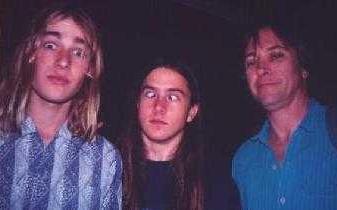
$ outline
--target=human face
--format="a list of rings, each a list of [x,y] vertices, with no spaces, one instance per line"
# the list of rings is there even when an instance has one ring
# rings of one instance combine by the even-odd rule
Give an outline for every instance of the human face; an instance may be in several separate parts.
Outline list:
[[[48,23],[45,30],[42,33],[37,39],[37,48],[28,62],[34,64],[35,72],[32,84],[33,89],[32,93],[39,97],[34,97],[50,103],[55,103],[60,104],[70,102],[81,87],[86,73],[88,73],[89,65],[89,50],[85,35],[81,27],[70,18],[63,19],[57,18]]]
[[[191,100],[191,94],[186,79],[174,70],[167,68],[156,68],[150,72],[143,82],[143,87],[141,91],[138,107],[138,115],[140,123],[143,140],[151,141],[155,143],[180,142],[183,135],[186,123],[191,122],[197,113],[198,109],[197,105],[191,106],[190,102]]]
[[[269,111],[277,110],[289,104],[297,97],[305,93],[305,89],[303,80],[306,78],[306,71],[301,68],[298,62],[296,51],[279,39],[273,31],[269,28],[265,28],[260,30],[258,35],[258,39],[255,44],[252,40],[249,42],[245,52],[245,64],[247,81],[252,95],[258,101]]]

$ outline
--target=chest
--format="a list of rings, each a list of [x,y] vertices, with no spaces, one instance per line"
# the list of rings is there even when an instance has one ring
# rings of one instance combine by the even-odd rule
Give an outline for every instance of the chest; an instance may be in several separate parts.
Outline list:
[[[276,139],[270,139],[268,142],[271,150],[273,153],[275,157],[275,158],[278,162],[282,162],[284,159],[285,154],[289,143],[288,139],[280,139],[274,140]]]
[[[142,209],[149,209],[164,210],[169,209],[172,204],[174,185],[175,183],[172,169],[169,163],[165,162],[164,163],[160,162],[156,163],[151,161],[146,168],[146,173],[147,175],[145,181],[144,188],[144,192],[142,196]]]
[[[333,148],[329,146],[328,141],[323,135],[321,138],[314,139],[317,144],[293,144],[293,142],[287,146],[277,146],[273,148],[265,145],[261,145],[249,164],[245,169],[246,175],[244,182],[245,192],[252,204],[257,206],[266,204],[270,207],[277,206],[289,205],[290,209],[319,209],[323,202],[329,205],[337,204],[337,153]],[[282,164],[278,161],[277,153],[281,153],[282,159]],[[303,140],[313,140],[309,137]]]

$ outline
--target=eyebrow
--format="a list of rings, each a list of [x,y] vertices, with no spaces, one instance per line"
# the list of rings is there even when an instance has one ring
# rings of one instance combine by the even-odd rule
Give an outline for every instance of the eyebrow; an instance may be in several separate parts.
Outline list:
[[[277,45],[267,48],[268,51],[271,51],[275,49],[282,49],[286,50],[289,49],[285,46],[281,45]]]
[[[277,49],[282,49],[286,50],[289,49],[285,46],[281,45],[276,45],[272,46],[268,48],[267,47],[267,51],[271,51]],[[246,54],[245,56],[246,58],[250,56],[254,56],[256,54],[256,50],[255,50],[253,51],[252,51]]]
[[[59,39],[61,38],[61,34],[59,32],[55,31],[44,31],[42,34],[42,36],[51,36],[55,37]]]
[[[186,94],[183,90],[176,88],[169,88],[168,91],[171,92],[177,92],[185,96]]]
[[[185,96],[186,95],[187,95],[184,91],[178,88],[168,88],[167,91],[172,92],[177,92]],[[142,91],[144,91],[146,89],[155,90],[156,88],[152,86],[148,85],[144,85],[141,90]]]
[[[62,38],[62,34],[60,32],[56,31],[44,31],[42,34],[42,36],[52,36],[58,38],[56,39],[60,39]],[[86,40],[80,37],[75,37],[74,42],[75,40],[75,43],[79,44],[88,45],[86,41],[84,41]]]

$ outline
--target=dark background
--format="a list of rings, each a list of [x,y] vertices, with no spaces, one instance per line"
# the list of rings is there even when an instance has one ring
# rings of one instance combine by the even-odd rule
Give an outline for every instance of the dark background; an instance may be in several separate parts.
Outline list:
[[[234,0],[230,1],[217,0],[84,0],[74,2],[87,9],[97,23],[102,37],[105,56],[105,72],[103,80],[103,108],[102,115],[105,122],[105,128],[103,132],[112,139],[117,139],[124,127],[128,110],[127,99],[134,76],[151,57],[158,55],[175,55],[187,60],[194,65],[202,87],[203,103],[203,113],[206,138],[211,154],[219,154],[221,158],[230,159],[236,149],[245,138],[253,134],[259,126],[263,117],[263,112],[251,98],[241,74],[240,53],[240,40],[245,30],[251,24],[263,18],[280,17],[297,24],[299,29],[305,37],[312,52],[312,70],[310,74],[309,87],[311,94],[324,103],[329,104],[334,103],[337,96],[337,23],[337,9],[335,1],[308,0],[304,1],[285,0],[273,1]],[[1,63],[4,68],[10,60],[15,47],[28,29],[30,18],[43,7],[55,1],[49,0],[0,0],[1,36]],[[3,67],[2,77],[7,72]]]

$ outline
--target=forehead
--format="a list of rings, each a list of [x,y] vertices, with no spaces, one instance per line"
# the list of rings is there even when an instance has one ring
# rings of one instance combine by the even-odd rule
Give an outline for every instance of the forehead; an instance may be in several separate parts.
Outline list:
[[[54,34],[60,34],[58,35],[62,37],[67,37],[85,41],[87,43],[88,38],[87,34],[83,28],[70,17],[62,17],[58,16],[58,17],[53,18],[47,22],[44,32],[55,32]],[[54,33],[46,33],[48,36],[48,34],[52,34]]]
[[[252,36],[249,40],[246,48],[246,52],[250,51],[254,51],[257,48],[262,48],[262,49],[271,47],[279,45],[280,46],[286,47],[286,45],[284,41],[280,38],[277,35],[271,28],[263,28],[259,30],[256,37]]]
[[[147,76],[144,81],[144,85],[147,85],[157,87],[170,88],[174,88],[183,89],[181,90],[189,91],[187,82],[186,80],[181,74],[174,70],[169,68],[161,67],[160,68],[156,68],[151,71]]]

